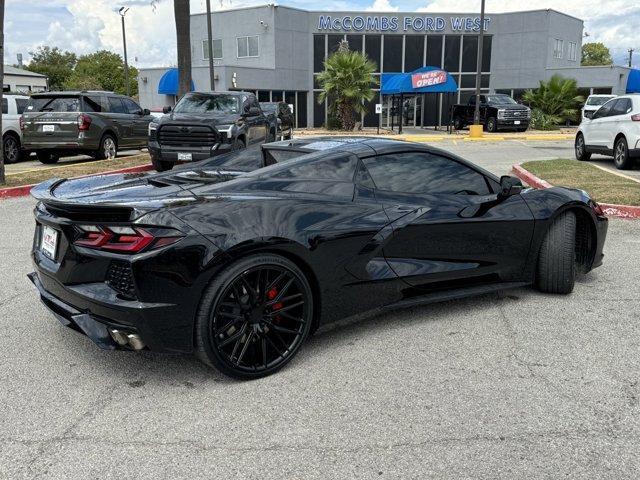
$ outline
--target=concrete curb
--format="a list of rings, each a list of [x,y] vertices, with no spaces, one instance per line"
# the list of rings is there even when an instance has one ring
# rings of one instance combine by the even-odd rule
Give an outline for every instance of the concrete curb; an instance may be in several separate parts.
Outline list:
[[[632,206],[612,204],[602,203],[598,202],[606,216],[628,219],[633,219],[640,218],[640,206]],[[548,188],[552,187],[553,185],[541,179],[519,165],[513,165],[512,168],[513,172],[522,180],[532,187],[539,189]]]
[[[0,200],[24,196],[29,195],[30,191],[37,184],[33,184],[29,185],[19,186],[14,187],[2,188],[0,190]],[[71,178],[81,178],[100,175],[105,175],[127,173],[139,173],[148,171],[153,169],[153,165],[149,164],[147,165],[143,165],[116,170],[103,172],[95,174],[85,175]]]

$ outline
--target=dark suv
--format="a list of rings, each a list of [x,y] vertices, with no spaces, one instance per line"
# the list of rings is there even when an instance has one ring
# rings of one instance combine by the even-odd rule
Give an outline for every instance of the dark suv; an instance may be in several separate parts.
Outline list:
[[[176,163],[200,160],[230,151],[243,149],[250,145],[262,144],[268,141],[270,122],[262,111],[255,96],[247,92],[192,92],[185,95],[176,105],[172,112],[167,106],[164,117],[156,118],[149,126],[149,140],[148,145],[154,167],[159,171],[171,169]]]
[[[147,109],[143,109],[129,97],[105,91],[70,91],[66,92],[48,92],[33,95],[23,114],[21,125],[23,133],[23,145],[26,150],[35,151],[39,160],[43,163],[56,163],[61,155],[89,154],[97,159],[115,158],[118,148],[141,148],[146,146],[148,125],[153,118]]]
[[[294,119],[293,114],[287,103],[283,102],[260,102],[260,105],[263,111],[271,121],[272,125],[271,130],[271,137],[278,140],[291,139],[293,135]]]

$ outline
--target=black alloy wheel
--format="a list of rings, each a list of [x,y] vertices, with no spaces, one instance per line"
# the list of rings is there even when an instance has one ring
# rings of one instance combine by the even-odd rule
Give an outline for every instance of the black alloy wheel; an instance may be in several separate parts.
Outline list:
[[[617,169],[621,169],[623,170],[630,169],[633,165],[633,160],[629,154],[626,138],[621,136],[616,142],[614,146],[614,163]]]
[[[486,125],[487,131],[492,133],[497,132],[497,122],[495,118],[493,117],[489,117],[486,122]]]
[[[304,275],[297,266],[285,258],[273,255],[255,255],[239,261],[226,270],[214,281],[205,294],[198,318],[198,337],[199,357],[222,372],[233,377],[246,379],[264,377],[282,368],[297,352],[309,333],[312,321],[313,303],[310,287]]]
[[[579,132],[576,137],[575,144],[575,155],[577,160],[582,161],[586,161],[591,158],[591,154],[586,151],[586,147],[583,134]]]
[[[4,162],[7,164],[14,163],[18,162],[21,158],[22,154],[21,150],[20,141],[12,134],[5,134],[3,141],[3,148]]]
[[[464,123],[460,117],[455,117],[454,120],[454,129],[457,130],[462,130],[464,127]]]

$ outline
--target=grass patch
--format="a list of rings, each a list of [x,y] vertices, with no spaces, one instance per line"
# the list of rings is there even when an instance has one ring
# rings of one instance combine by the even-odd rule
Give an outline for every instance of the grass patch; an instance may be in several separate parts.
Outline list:
[[[10,187],[35,184],[57,177],[62,178],[69,178],[93,174],[97,174],[109,171],[149,164],[150,160],[149,154],[145,153],[136,155],[101,161],[90,161],[67,165],[62,164],[58,166],[48,168],[43,167],[28,171],[9,174],[6,175],[6,183],[0,187]]]
[[[544,161],[532,161],[523,163],[522,167],[542,179],[554,185],[577,188],[587,191],[597,202],[626,205],[640,205],[640,183],[602,170],[588,163],[565,159]]]

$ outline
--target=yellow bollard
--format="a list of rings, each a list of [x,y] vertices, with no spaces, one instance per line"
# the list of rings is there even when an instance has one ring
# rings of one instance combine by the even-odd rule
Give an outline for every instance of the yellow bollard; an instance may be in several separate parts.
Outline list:
[[[483,135],[483,126],[481,125],[470,125],[469,128],[469,137],[472,138],[481,138]]]

